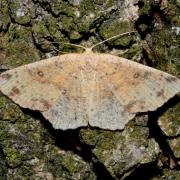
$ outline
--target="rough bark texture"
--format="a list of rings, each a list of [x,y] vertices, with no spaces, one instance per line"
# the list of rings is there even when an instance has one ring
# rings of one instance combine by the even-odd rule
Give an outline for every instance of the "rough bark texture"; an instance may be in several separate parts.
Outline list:
[[[129,122],[124,131],[107,131],[98,129],[86,128],[69,131],[54,130],[50,124],[41,116],[39,112],[34,112],[26,109],[22,109],[13,103],[7,98],[1,94],[0,97],[0,179],[46,179],[50,180],[69,179],[133,179],[137,178],[142,179],[180,179],[177,169],[179,164],[180,152],[179,147],[180,142],[179,133],[180,116],[179,111],[180,105],[178,96],[172,99],[157,111],[145,114],[139,114],[133,121]],[[117,0],[112,1],[104,0],[70,0],[66,1],[60,0],[0,0],[0,69],[1,71],[19,66],[25,64],[37,61],[44,58],[53,56],[61,53],[58,51],[69,52],[79,51],[71,46],[64,45],[63,42],[77,43],[88,47],[89,46],[114,35],[134,29],[138,31],[138,35],[126,36],[119,39],[108,42],[96,48],[97,51],[107,52],[127,58],[145,64],[172,74],[178,77],[180,75],[179,50],[180,39],[179,36],[180,31],[179,10],[180,6],[179,1],[173,0],[152,0],[148,1],[140,0],[129,0],[125,1]]]

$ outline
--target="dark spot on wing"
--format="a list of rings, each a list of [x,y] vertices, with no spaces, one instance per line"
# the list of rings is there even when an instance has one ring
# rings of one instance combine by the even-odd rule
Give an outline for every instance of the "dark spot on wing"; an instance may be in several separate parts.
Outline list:
[[[40,102],[40,103],[45,110],[48,110],[51,106],[48,101],[42,98],[40,99],[32,98],[32,104],[35,104],[37,101],[37,103]]]
[[[80,70],[84,70],[85,69],[81,66],[78,66],[79,71]]]
[[[62,94],[65,95],[66,95],[67,91],[66,89],[63,89]]]
[[[45,74],[41,71],[39,71],[37,72],[38,76],[43,77],[44,75]]]
[[[5,73],[7,74],[2,74],[1,76],[2,78],[7,80],[11,78],[13,76],[11,74]]]
[[[156,95],[158,96],[156,97],[160,97],[160,96],[164,98],[165,98],[164,91],[162,88],[160,91],[158,91]]]
[[[20,91],[17,87],[13,87],[11,90],[10,94],[8,95],[12,97],[17,95],[21,92]]]
[[[133,78],[135,78],[135,79],[139,77],[140,75],[137,71],[135,74],[134,72]]]
[[[38,100],[41,102],[46,109],[48,109],[52,106],[48,103],[49,102],[43,99]]]
[[[74,75],[72,76],[76,79],[78,79],[78,77]]]
[[[135,101],[131,101],[126,105],[124,106],[126,107],[124,107],[126,111],[130,111],[134,106],[136,103]]]

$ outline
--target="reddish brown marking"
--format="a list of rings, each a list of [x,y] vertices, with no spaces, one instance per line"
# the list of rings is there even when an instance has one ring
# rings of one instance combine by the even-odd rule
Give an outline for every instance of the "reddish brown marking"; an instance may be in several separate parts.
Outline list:
[[[141,75],[137,72],[136,73],[135,72],[133,76],[135,79],[139,77]]]
[[[42,98],[41,99],[33,98],[32,97],[32,102],[33,104],[37,102],[38,103],[39,101],[42,105],[44,109],[45,108],[47,111],[51,106],[48,102],[48,101]]]
[[[17,95],[21,92],[20,91],[18,88],[14,87],[11,89],[11,91],[9,95],[9,96],[13,96],[12,97]]]
[[[136,103],[135,101],[133,101],[129,102],[125,107],[125,110],[129,112],[134,106]]]
[[[11,78],[12,76],[13,75],[6,73],[8,74],[2,74],[1,77],[7,80]]]
[[[160,91],[158,91],[156,95],[158,96],[156,97],[160,97],[160,96],[164,98],[165,98],[164,91],[162,88]]]
[[[48,103],[49,102],[43,99],[38,100],[41,102],[46,109],[48,109],[52,106]]]

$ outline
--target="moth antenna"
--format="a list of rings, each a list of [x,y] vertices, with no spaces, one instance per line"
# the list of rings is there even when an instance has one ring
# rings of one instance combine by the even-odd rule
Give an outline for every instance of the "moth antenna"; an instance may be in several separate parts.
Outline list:
[[[52,42],[54,45],[54,43],[59,44],[57,43],[62,44],[64,44],[78,47],[84,49],[84,50],[88,49],[83,46],[71,43],[57,42]]]
[[[68,52],[61,51],[56,48],[54,48],[54,50],[63,54],[68,54]]]
[[[99,45],[111,40],[125,35],[129,34],[129,35],[133,33],[136,33],[138,31],[129,31],[131,32],[122,33],[111,37],[107,39],[96,44],[91,47],[91,49],[92,49]]]

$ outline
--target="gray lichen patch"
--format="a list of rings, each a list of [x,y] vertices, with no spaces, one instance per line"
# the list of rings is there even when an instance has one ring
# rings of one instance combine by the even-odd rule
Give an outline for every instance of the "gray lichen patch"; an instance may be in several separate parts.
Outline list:
[[[115,35],[122,34],[120,33],[131,31],[129,30],[133,28],[130,26],[134,24],[131,24],[127,21],[121,21],[118,19],[114,19],[116,20],[110,20],[106,21],[101,25],[100,30],[100,35],[104,38],[102,39],[106,39],[113,36],[114,35]],[[110,44],[116,45],[120,46],[125,47],[129,46],[132,42],[133,41],[133,37],[131,36],[124,36],[126,37],[122,37],[118,39],[111,41],[107,42]]]
[[[160,31],[156,32],[153,32],[152,36],[149,38],[147,38],[147,41],[149,46],[152,51],[151,50],[151,55],[149,52],[149,58],[151,58],[153,62],[155,67],[161,70],[163,70],[175,75],[179,75],[179,65],[178,60],[177,60],[180,54],[179,53],[179,44],[180,42],[178,37],[177,39],[177,35],[169,28],[164,28]]]
[[[10,19],[8,5],[7,0],[1,0],[1,4],[0,5],[1,5],[0,12],[0,29],[4,31],[7,30],[8,26],[10,22]]]
[[[26,1],[28,0],[24,1],[23,0],[15,1],[9,0],[9,8],[11,16],[12,19],[19,24],[25,25],[30,23],[31,19],[31,11],[35,10],[32,7],[32,2],[30,1]]]
[[[169,108],[160,118],[159,116],[158,123],[161,129],[164,133],[166,136],[170,137],[174,137],[179,135],[180,133],[180,110],[179,112],[180,107],[180,103],[179,103],[173,107]]]
[[[0,144],[3,148],[3,152],[5,157],[5,161],[9,168],[8,172],[6,174],[8,179],[13,179],[13,177],[18,177],[23,179],[26,177],[31,177],[32,179],[43,178],[52,179],[61,178],[68,179],[66,178],[75,179],[88,179],[90,176],[90,179],[95,179],[96,177],[92,170],[91,164],[86,162],[79,156],[73,153],[73,151],[66,151],[56,146],[53,137],[37,118],[32,118],[28,115],[24,115],[18,106],[14,105],[11,101],[6,98],[1,96],[0,99],[0,111],[1,115],[0,128]],[[12,108],[12,112],[8,111]]]
[[[31,31],[30,29],[22,26],[16,25],[10,25],[10,26],[7,33],[5,35],[3,39],[4,57],[2,64],[10,68],[36,61],[37,60],[39,59],[39,54],[37,49],[35,49],[33,42]]]
[[[170,73],[175,75],[179,75],[179,60],[178,62],[179,56],[179,44],[180,38],[178,38],[178,35],[175,29],[180,26],[180,23],[178,19],[177,15],[179,12],[178,8],[179,4],[176,0],[176,2],[164,1],[141,1],[141,7],[139,10],[140,20],[142,20],[137,27],[138,27],[139,31],[141,31],[143,35],[143,39],[145,39],[144,48],[146,54],[153,65],[153,67],[155,67],[159,69]],[[141,28],[143,26],[146,28]]]
[[[175,170],[166,169],[162,170],[162,172],[157,176],[152,178],[152,180],[167,179],[169,179],[176,180],[180,178],[180,174],[178,170]]]
[[[180,158],[180,137],[179,137],[172,139],[168,139],[167,141],[174,154],[174,155],[177,159]]]
[[[76,155],[71,152],[61,150],[56,147],[50,146],[52,145],[47,145],[45,148],[45,152],[47,155],[48,159],[46,159],[46,161],[45,168],[49,170],[53,175],[54,178],[60,178],[84,179],[89,179],[87,178],[93,179],[96,177],[94,173],[92,172],[91,165],[83,161],[84,160],[77,155]]]
[[[130,174],[134,168],[140,164],[143,164],[157,160],[158,155],[160,150],[158,144],[152,139],[147,139],[149,133],[147,127],[138,126],[134,126],[132,122],[127,126],[126,126],[125,130],[121,132],[112,132],[97,130],[85,130],[79,131],[83,142],[91,144],[92,148],[92,152],[95,158],[94,160],[102,163],[113,177],[117,179],[120,177],[126,176],[126,174]],[[98,136],[95,135],[98,134]]]

